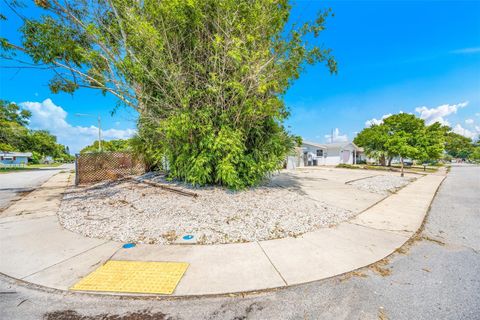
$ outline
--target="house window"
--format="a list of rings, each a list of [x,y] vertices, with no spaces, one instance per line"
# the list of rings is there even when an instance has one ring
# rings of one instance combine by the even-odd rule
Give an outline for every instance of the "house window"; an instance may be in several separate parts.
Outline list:
[[[16,159],[15,155],[13,158],[13,161],[17,160]]]
[[[318,157],[322,157],[323,155],[323,150],[321,149],[317,149],[316,152],[316,156]]]

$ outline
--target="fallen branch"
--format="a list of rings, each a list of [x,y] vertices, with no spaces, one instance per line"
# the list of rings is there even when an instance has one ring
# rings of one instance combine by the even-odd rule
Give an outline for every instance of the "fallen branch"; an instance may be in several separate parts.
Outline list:
[[[184,190],[177,189],[172,187],[149,180],[135,180],[136,182],[143,183],[153,186],[158,187],[171,192],[177,193],[182,195],[189,196],[196,198],[198,197],[198,194],[196,193]]]

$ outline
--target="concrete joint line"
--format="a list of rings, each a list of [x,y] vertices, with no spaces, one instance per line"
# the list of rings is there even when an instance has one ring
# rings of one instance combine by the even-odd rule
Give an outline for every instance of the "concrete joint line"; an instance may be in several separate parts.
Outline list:
[[[356,223],[349,221],[345,222],[347,223],[361,227],[363,227],[371,230],[382,231],[396,234],[397,235],[407,238],[407,239],[411,237],[410,236],[399,234],[399,232],[406,232],[414,234],[415,232],[416,231],[405,230],[407,229],[401,230],[387,229],[381,228],[377,228],[369,226]]]
[[[286,280],[284,278],[280,272],[273,263],[270,258],[265,251],[261,245],[257,240],[256,242],[272,266],[275,270],[286,286],[288,286],[288,284]]]
[[[357,218],[359,215],[363,213],[377,205],[385,200],[390,197],[396,195],[395,193],[393,194],[389,194],[375,202],[371,205],[363,210],[357,213],[357,214],[350,218],[350,220]],[[345,221],[348,222],[349,222],[349,220]]]
[[[39,217],[27,218],[23,220],[4,221],[1,221],[2,220],[11,217],[7,217],[1,218],[0,219],[0,225],[5,224],[21,222],[36,220],[42,219],[44,218],[48,218],[54,216],[56,216],[56,214],[51,214],[47,215]],[[26,215],[17,215],[20,216],[28,216],[28,214]],[[13,217],[18,217],[16,216],[10,216]]]
[[[49,266],[42,269],[38,271],[32,273],[28,275],[21,278],[19,279],[23,280],[29,277],[46,270],[50,268],[58,265],[72,259],[81,255],[87,252],[103,245],[111,241],[106,241],[98,245],[92,247],[83,251],[68,258],[62,260]]]
[[[345,182],[345,184],[350,184],[350,183],[366,179],[371,178],[378,176],[382,176],[379,174],[375,175],[374,175],[361,178],[350,180]]]
[[[107,261],[111,260],[116,253],[120,251],[121,248],[122,250],[122,246],[120,246],[115,250],[114,251],[105,261]],[[107,242],[109,242],[108,240]]]

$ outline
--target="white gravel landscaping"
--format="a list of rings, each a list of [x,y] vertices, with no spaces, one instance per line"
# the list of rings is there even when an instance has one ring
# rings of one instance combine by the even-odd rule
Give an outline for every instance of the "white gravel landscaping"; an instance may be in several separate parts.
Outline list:
[[[128,181],[98,184],[94,186],[70,189],[66,192],[58,214],[60,223],[67,229],[90,237],[108,239],[124,242],[168,244],[173,242],[184,234],[194,234],[198,236],[200,244],[245,242],[296,236],[312,230],[337,224],[354,216],[355,212],[335,207],[309,198],[298,190],[290,190],[278,187],[261,187],[238,192],[234,192],[218,188],[203,188],[187,189],[198,194],[197,198],[182,195],[156,187]],[[182,186],[171,184],[177,188]]]
[[[354,181],[349,183],[348,184],[353,186],[361,190],[379,194],[386,195],[393,193],[402,188],[411,182],[415,180],[415,178],[409,177],[402,177],[398,175],[379,175],[377,176],[371,177]]]

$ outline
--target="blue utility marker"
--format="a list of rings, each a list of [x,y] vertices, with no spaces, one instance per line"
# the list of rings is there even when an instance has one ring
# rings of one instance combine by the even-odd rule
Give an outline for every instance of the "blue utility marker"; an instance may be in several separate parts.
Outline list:
[[[126,249],[135,247],[137,245],[134,243],[126,243],[128,244],[124,244],[123,247],[123,248],[127,248]]]
[[[184,237],[183,235],[183,240],[190,240],[194,238],[194,236],[192,235],[185,235]]]

